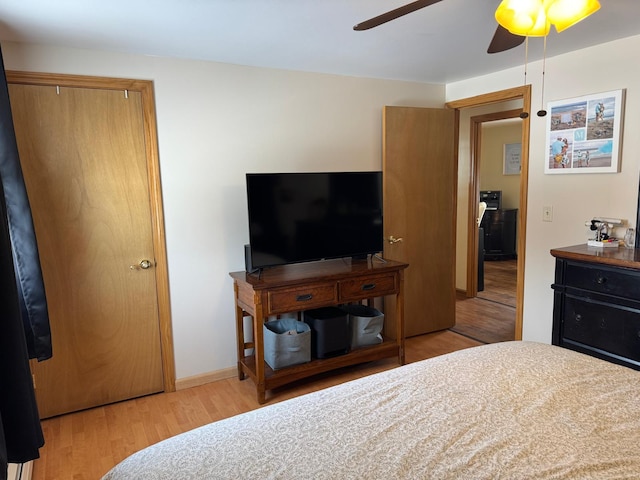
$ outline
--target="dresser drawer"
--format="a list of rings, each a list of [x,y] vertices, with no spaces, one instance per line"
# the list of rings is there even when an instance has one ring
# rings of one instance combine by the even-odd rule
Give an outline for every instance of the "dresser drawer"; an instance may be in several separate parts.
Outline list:
[[[338,290],[336,282],[329,282],[325,283],[313,284],[297,287],[270,290],[267,295],[267,315],[298,311],[338,303]]]
[[[579,343],[585,348],[599,350],[618,356],[640,362],[640,310],[595,301],[591,301],[578,297],[567,295],[564,302],[564,320],[562,324],[561,339]]]
[[[565,279],[564,284],[568,287],[573,287],[616,296],[640,300],[640,272],[633,270],[627,270],[619,268],[615,269],[604,266],[590,265],[579,263],[567,262],[565,272]]]
[[[392,274],[373,277],[362,278],[358,278],[341,281],[339,287],[339,297],[341,302],[355,300],[359,300],[365,298],[372,298],[390,294],[396,293],[398,288],[397,281],[397,275]]]

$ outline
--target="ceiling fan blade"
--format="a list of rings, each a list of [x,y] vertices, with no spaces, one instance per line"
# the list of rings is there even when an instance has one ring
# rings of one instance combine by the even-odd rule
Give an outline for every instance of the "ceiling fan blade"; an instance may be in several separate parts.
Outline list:
[[[418,0],[380,15],[365,21],[354,26],[353,29],[357,31],[367,30],[385,23],[405,15],[439,2],[443,0]]]
[[[487,50],[489,54],[502,52],[520,45],[525,41],[525,37],[523,36],[513,34],[499,24]]]

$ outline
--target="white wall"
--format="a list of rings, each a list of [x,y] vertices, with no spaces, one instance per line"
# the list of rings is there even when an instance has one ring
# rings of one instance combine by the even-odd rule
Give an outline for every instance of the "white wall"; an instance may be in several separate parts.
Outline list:
[[[551,343],[553,295],[550,287],[554,276],[554,259],[548,252],[553,248],[585,243],[590,233],[583,223],[595,216],[625,218],[635,223],[638,194],[638,175],[640,167],[640,98],[640,65],[634,60],[640,47],[640,35],[560,56],[547,59],[545,71],[544,102],[626,88],[626,111],[624,121],[621,172],[616,174],[544,175],[546,121],[533,113],[531,117],[531,131],[526,250],[523,339]],[[523,68],[517,68],[447,85],[446,101],[450,101],[521,85],[523,80]],[[532,111],[537,111],[541,103],[541,61],[529,65],[527,79],[533,86]],[[553,207],[553,222],[542,222],[542,208],[549,205]]]
[[[245,172],[381,170],[381,112],[384,105],[443,107],[445,86],[313,74],[145,56],[7,43],[2,46],[6,69],[58,73],[149,79],[154,81],[165,219],[177,379],[181,379],[233,367],[236,363],[233,287],[228,272],[244,270],[243,244],[248,243],[248,232],[244,178]]]

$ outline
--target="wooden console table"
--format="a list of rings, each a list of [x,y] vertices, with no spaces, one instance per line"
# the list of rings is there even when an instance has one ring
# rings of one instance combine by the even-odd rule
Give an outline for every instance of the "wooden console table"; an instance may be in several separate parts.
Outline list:
[[[393,261],[363,260],[349,260],[339,259],[326,261],[273,267],[263,270],[260,275],[243,272],[232,272],[236,311],[238,374],[240,381],[249,376],[256,384],[258,403],[265,403],[265,391],[303,378],[342,367],[397,355],[400,365],[404,364],[403,278],[407,264]],[[309,362],[273,371],[264,361],[263,338],[263,323],[269,316],[361,301],[395,294],[395,339],[386,338],[379,344],[357,348],[344,355],[323,359],[313,359]],[[244,319],[247,315],[252,317],[253,342],[245,342]],[[246,355],[246,349],[254,349],[253,355]],[[385,327],[386,332],[392,331]]]

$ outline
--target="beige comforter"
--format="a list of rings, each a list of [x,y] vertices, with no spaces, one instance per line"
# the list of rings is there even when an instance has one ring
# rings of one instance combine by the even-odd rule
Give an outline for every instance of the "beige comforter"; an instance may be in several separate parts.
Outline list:
[[[508,342],[473,348],[408,365],[219,421],[158,443],[129,457],[105,476],[104,480],[131,479],[445,479],[579,479],[640,478],[640,372],[553,346],[527,342]]]

